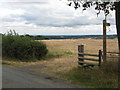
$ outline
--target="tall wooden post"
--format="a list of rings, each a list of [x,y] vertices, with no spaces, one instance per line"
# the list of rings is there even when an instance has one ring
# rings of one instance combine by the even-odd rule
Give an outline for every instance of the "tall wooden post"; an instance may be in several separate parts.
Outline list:
[[[107,52],[106,47],[106,20],[103,20],[103,62],[106,62],[106,50]]]
[[[107,23],[106,20],[107,19],[103,20],[103,62],[106,62],[106,54],[107,50],[106,45],[107,47],[106,38],[106,26],[110,26],[110,23]]]

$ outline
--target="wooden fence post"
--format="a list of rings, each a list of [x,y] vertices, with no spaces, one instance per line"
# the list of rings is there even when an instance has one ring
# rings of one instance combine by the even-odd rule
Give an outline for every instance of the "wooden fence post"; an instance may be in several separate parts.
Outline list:
[[[101,61],[102,57],[101,59],[102,55],[102,51],[100,49],[99,52],[99,66],[101,66]]]
[[[106,20],[103,20],[103,62],[106,62],[106,50],[107,52],[106,47]]]
[[[106,26],[110,26],[110,23],[107,23],[106,19],[104,20],[103,21],[103,62],[105,63],[107,61],[106,58],[106,54],[107,50],[106,45],[107,44],[106,41]]]
[[[84,53],[84,45],[78,45],[78,53],[78,57],[84,57],[84,54],[79,54],[80,53]],[[78,58],[78,63],[79,65],[83,65],[84,64],[79,62],[80,60],[81,61],[84,61],[84,59],[82,59]]]

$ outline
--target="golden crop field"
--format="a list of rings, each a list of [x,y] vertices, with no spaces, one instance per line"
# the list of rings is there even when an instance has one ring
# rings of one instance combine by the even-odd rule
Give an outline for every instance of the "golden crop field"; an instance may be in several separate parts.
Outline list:
[[[77,51],[78,45],[82,45],[80,44],[84,45],[85,48],[85,52],[88,53],[96,53],[99,51],[97,50],[102,50],[102,39],[65,39],[63,40],[42,40],[43,42],[47,44],[49,50],[59,50],[70,51],[74,53],[75,53],[79,52]],[[117,39],[108,39],[107,42],[107,51],[116,52],[118,52],[118,48]]]
[[[65,71],[69,71],[72,67],[76,67],[78,64],[77,62],[78,58],[77,60],[78,54],[77,55],[78,51],[78,45],[79,45],[83,44],[85,47],[85,51],[86,53],[97,54],[100,49],[102,50],[102,39],[66,39],[62,40],[42,40],[42,42],[46,43],[47,46],[49,51],[66,51],[74,53],[70,55],[64,55],[58,58],[51,59],[49,60],[44,60],[33,64],[37,65],[37,64],[42,66],[43,64],[43,67],[41,68],[36,68],[32,71],[37,71],[49,74],[53,74],[58,73],[62,71],[67,72]],[[107,50],[113,52],[118,52],[118,48],[117,39],[110,39],[108,40],[107,41]]]
[[[58,53],[60,54],[64,52],[64,53],[69,52],[67,53],[72,52],[72,54],[63,54],[59,57],[53,58],[49,58],[46,60],[42,60],[35,62],[12,62],[8,60],[4,60],[5,63],[12,64],[16,64],[16,66],[20,66],[24,68],[26,67],[33,71],[45,73],[50,75],[51,74],[53,75],[60,72],[66,72],[73,68],[74,67],[78,66],[78,45],[79,45],[83,44],[85,49],[84,51],[85,53],[94,54],[98,54],[98,52],[101,48],[102,51],[102,39],[63,39],[61,40],[38,40],[44,42],[46,44],[49,51],[50,52]],[[107,50],[113,52],[118,52],[118,48],[117,39],[110,39],[108,40],[107,41]]]

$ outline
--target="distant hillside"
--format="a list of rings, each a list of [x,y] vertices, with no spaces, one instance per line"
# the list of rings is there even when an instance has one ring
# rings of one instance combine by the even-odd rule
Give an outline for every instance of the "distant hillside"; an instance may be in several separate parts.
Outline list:
[[[104,37],[101,35],[63,35],[59,36],[55,35],[57,36],[44,36],[47,37],[49,39],[74,39],[87,38],[98,39],[102,39]],[[115,35],[107,35],[107,39],[114,39],[118,37]]]
[[[19,35],[22,37],[27,36],[25,37],[30,37],[31,39],[38,40],[42,40],[55,39],[75,39],[88,38],[97,39],[101,39],[104,37],[101,35],[31,35],[27,34],[25,35]],[[107,39],[113,39],[117,38],[117,35],[107,35]],[[2,33],[1,35],[3,35]]]
[[[19,35],[17,36],[24,37],[28,37],[34,40],[43,40],[50,39],[48,37],[40,35],[31,35],[27,34],[25,35]],[[0,32],[0,36],[2,36],[3,35],[3,36],[7,34],[2,34]]]

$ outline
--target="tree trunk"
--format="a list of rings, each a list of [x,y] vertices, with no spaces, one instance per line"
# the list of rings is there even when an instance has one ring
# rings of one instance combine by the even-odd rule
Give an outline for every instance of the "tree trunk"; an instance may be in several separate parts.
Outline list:
[[[118,41],[119,51],[120,53],[120,2],[118,2],[114,5],[116,5],[116,23],[117,33]]]
[[[117,32],[118,39],[119,51],[120,54],[120,2],[119,2],[115,3],[116,8],[115,6],[116,10],[116,24]],[[118,64],[118,76],[120,73],[120,68],[119,70],[120,60],[120,55],[119,53]],[[120,82],[118,82],[118,88],[120,88]],[[120,81],[120,78],[118,78],[118,81]]]

